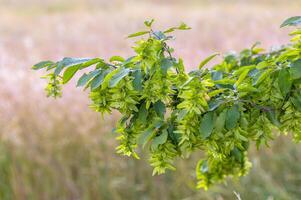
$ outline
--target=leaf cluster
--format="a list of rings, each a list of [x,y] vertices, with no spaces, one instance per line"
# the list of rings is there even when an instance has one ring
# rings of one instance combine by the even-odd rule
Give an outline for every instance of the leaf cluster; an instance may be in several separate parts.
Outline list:
[[[268,145],[269,141],[279,134],[292,134],[295,142],[301,141],[301,30],[298,26],[301,22],[301,17],[292,17],[284,22],[281,26],[297,26],[291,34],[291,43],[276,50],[268,51],[258,47],[258,43],[236,54],[232,53],[224,55],[221,62],[209,68],[204,67],[219,54],[214,54],[200,62],[198,69],[187,73],[182,59],[172,56],[173,49],[167,44],[169,40],[174,39],[170,34],[174,31],[191,29],[183,22],[180,26],[168,28],[164,31],[154,31],[152,27],[153,20],[145,22],[146,30],[131,34],[129,38],[141,36],[146,36],[136,41],[133,49],[135,53],[132,57],[126,58],[114,55],[108,62],[100,58],[65,58],[60,61],[43,61],[33,66],[34,70],[45,68],[49,82],[46,90],[49,96],[57,97],[61,95],[61,85],[67,83],[78,73],[87,68],[92,68],[89,72],[81,73],[76,86],[88,89],[91,102],[90,108],[101,113],[109,113],[113,110],[118,110],[122,116],[117,125],[115,131],[120,144],[117,148],[117,152],[124,155],[139,158],[138,147],[150,150],[150,163],[154,168],[154,174],[162,174],[168,169],[174,170],[174,160],[178,157],[188,157],[193,152],[199,152],[201,157],[196,169],[197,187],[208,189],[212,184],[223,181],[230,176],[241,176],[246,174],[251,166],[247,156],[248,149],[251,143],[255,143],[258,148],[263,145]]]

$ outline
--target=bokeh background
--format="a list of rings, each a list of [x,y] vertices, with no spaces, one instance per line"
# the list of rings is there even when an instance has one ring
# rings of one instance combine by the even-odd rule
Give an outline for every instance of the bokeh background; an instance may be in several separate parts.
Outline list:
[[[63,98],[56,100],[46,98],[43,89],[46,82],[38,77],[42,73],[31,72],[31,66],[40,60],[47,59],[56,60],[66,56],[81,57],[92,57],[97,56],[108,58],[113,55],[131,56],[133,41],[125,38],[126,34],[142,29],[144,20],[152,18],[156,20],[155,27],[159,29],[185,22],[193,29],[189,31],[176,33],[177,41],[170,44],[175,48],[175,54],[182,57],[189,70],[193,69],[201,59],[215,52],[225,53],[230,50],[238,51],[251,46],[257,41],[261,41],[261,46],[268,48],[289,42],[289,29],[280,29],[279,25],[284,19],[301,13],[301,0],[186,0],[180,1],[164,0],[87,0],[0,0],[0,199],[32,200],[47,200],[132,199],[155,200],[182,199],[188,200],[209,199],[223,200],[239,198],[233,192],[239,193],[243,200],[264,199],[268,200],[279,199],[301,199],[301,146],[291,142],[289,137],[280,136],[270,143],[270,148],[257,150],[253,146],[250,152],[250,158],[254,166],[249,174],[239,180],[230,180],[226,183],[215,186],[206,192],[195,189],[194,168],[199,157],[197,153],[188,160],[177,160],[177,171],[153,177],[147,161],[148,155],[144,152],[140,161],[120,156],[115,153],[116,141],[112,129],[118,117],[118,113],[103,118],[88,108],[89,102],[87,95],[71,83],[64,88]]]

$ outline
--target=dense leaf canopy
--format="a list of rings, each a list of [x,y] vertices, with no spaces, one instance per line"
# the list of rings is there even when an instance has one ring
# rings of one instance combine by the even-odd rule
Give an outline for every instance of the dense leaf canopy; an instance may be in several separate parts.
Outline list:
[[[133,48],[135,53],[132,57],[124,58],[115,55],[107,62],[100,58],[65,58],[60,61],[44,61],[34,65],[33,69],[46,69],[48,82],[46,89],[48,96],[61,97],[61,85],[66,83],[77,73],[89,67],[94,67],[91,71],[82,74],[76,85],[89,90],[89,96],[92,102],[90,106],[93,110],[102,113],[109,113],[113,110],[118,110],[122,116],[117,125],[115,132],[119,134],[117,138],[121,144],[117,147],[117,153],[138,158],[137,148],[141,147],[150,151],[150,163],[154,168],[153,174],[162,174],[168,169],[174,170],[173,161],[178,157],[187,158],[193,152],[200,152],[200,160],[196,167],[197,187],[206,189],[214,183],[224,181],[227,176],[241,176],[246,174],[251,166],[247,156],[248,147],[253,142],[259,147],[266,144],[276,136],[280,134],[292,134],[294,141],[299,142],[301,138],[301,31],[298,27],[301,23],[301,17],[293,17],[286,20],[281,26],[297,26],[291,34],[292,38],[289,44],[267,52],[256,44],[249,49],[245,49],[238,54],[233,53],[225,55],[220,63],[208,68],[204,67],[219,54],[214,54],[201,62],[198,69],[187,73],[184,67],[182,59],[175,58],[172,54],[174,50],[166,44],[169,40],[174,39],[170,34],[176,30],[186,30],[190,28],[183,23],[177,27],[172,27],[164,31],[153,31],[152,26],[153,20],[145,22],[146,30],[129,35],[129,39],[140,36],[145,38],[137,40]]]

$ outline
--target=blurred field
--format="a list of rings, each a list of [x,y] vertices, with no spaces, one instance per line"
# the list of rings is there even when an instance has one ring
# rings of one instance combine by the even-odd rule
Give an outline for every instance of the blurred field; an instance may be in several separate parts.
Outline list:
[[[194,168],[198,158],[196,153],[191,159],[177,162],[177,171],[160,176],[152,177],[146,154],[141,161],[115,155],[116,143],[111,131],[119,113],[114,113],[113,117],[107,116],[103,119],[88,109],[87,94],[74,87],[72,83],[66,86],[62,99],[56,100],[46,98],[43,89],[45,82],[29,69],[33,64],[43,59],[59,59],[65,56],[86,57],[100,56],[106,58],[116,54],[128,57],[131,53],[132,40],[125,40],[126,35],[142,28],[144,19],[155,18],[157,29],[179,24],[182,20],[192,27],[191,31],[176,33],[177,41],[170,44],[175,47],[176,55],[183,57],[188,68],[193,69],[203,57],[214,52],[225,52],[249,47],[257,41],[261,41],[263,47],[288,43],[288,30],[279,30],[279,25],[285,18],[300,14],[301,0],[223,1],[157,1],[117,1],[91,0],[87,1],[29,0],[0,0],[0,187],[0,199],[76,200],[81,199],[183,199],[187,200],[208,199],[236,199],[233,191],[239,193],[242,199],[279,199],[288,200],[301,199],[301,144],[292,144],[289,138],[281,137],[275,140],[270,149],[257,150],[253,149],[250,153],[253,167],[249,175],[239,180],[229,181],[227,185],[219,185],[206,192],[194,189]]]

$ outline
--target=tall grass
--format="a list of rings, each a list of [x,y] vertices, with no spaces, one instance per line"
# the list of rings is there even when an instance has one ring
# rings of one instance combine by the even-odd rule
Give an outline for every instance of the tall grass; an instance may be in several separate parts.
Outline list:
[[[200,155],[196,153],[188,160],[177,160],[177,170],[164,175],[152,177],[150,168],[147,161],[147,155],[141,151],[142,159],[137,160],[116,155],[115,150],[116,143],[114,139],[115,135],[109,131],[115,120],[107,119],[105,123],[98,120],[90,119],[90,126],[85,129],[79,127],[85,126],[67,117],[68,112],[60,112],[64,117],[58,119],[52,115],[51,111],[46,109],[41,112],[46,112],[45,117],[52,124],[48,126],[24,106],[15,119],[14,126],[21,126],[17,142],[8,137],[3,137],[0,144],[0,199],[41,199],[46,200],[59,199],[118,199],[182,199],[235,199],[234,191],[240,194],[242,199],[300,199],[301,195],[300,187],[301,183],[301,150],[300,145],[292,144],[289,138],[281,136],[272,143],[270,149],[257,150],[252,148],[250,155],[253,166],[250,174],[240,180],[230,180],[225,184],[218,185],[206,192],[194,189],[194,167]],[[58,104],[54,110],[61,109]],[[4,131],[1,125],[0,132]],[[88,131],[83,134],[82,130]]]

